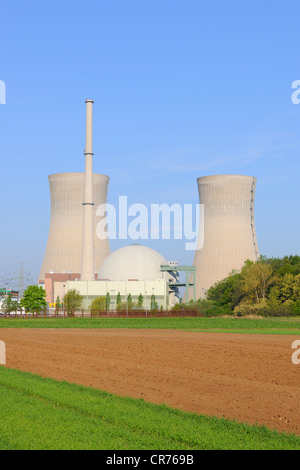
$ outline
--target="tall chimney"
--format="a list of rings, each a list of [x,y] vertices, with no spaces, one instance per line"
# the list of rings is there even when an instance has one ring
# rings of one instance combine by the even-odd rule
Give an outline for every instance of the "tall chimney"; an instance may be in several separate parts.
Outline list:
[[[93,214],[94,210],[93,187],[93,159],[92,136],[92,109],[94,101],[88,99],[85,101],[86,105],[86,145],[84,155],[85,153],[85,180],[84,191],[83,214],[83,230],[82,253],[82,257],[81,280],[86,281],[95,281],[94,258],[94,219]]]

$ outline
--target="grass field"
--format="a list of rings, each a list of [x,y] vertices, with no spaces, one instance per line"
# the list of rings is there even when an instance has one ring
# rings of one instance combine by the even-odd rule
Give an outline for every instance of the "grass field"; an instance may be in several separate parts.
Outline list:
[[[1,416],[0,437],[0,450],[11,449],[70,449],[141,450],[146,449],[165,450],[216,449],[291,449],[300,450],[300,437],[286,435],[260,427],[250,426],[223,419],[212,418],[184,412],[134,399],[120,397],[97,390],[41,377],[11,369],[0,367],[0,412]]]
[[[249,449],[293,449],[300,450],[300,437],[282,434],[264,427],[252,426],[223,419],[213,418],[185,412],[129,398],[120,397],[94,389],[49,379],[0,366],[0,414],[1,418],[0,433],[0,450],[11,449],[57,449],[154,450]],[[2,328],[125,328],[176,329],[194,331],[238,333],[300,335],[300,319],[274,318],[255,319],[243,318],[151,318],[144,319],[54,318],[17,319],[12,318],[0,318],[0,341]]]
[[[0,318],[0,329],[3,328],[126,328],[177,329],[199,331],[247,333],[280,334],[300,335],[300,319],[289,319],[285,318],[279,319],[269,318],[259,319],[237,318],[203,318],[197,317],[195,318],[148,318],[143,319],[139,318],[135,319],[129,318],[118,319],[110,318],[61,318],[57,319],[53,318],[38,318],[32,319],[16,318]]]

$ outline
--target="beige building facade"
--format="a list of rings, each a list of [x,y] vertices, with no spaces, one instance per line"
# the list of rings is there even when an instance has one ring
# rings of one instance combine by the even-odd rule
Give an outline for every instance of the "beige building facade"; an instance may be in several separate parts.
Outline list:
[[[142,294],[143,298],[143,309],[151,309],[151,297],[154,295],[159,308],[162,307],[165,311],[169,306],[169,283],[164,279],[160,279],[156,281],[76,281],[54,282],[54,299],[58,296],[62,299],[67,292],[74,289],[80,293],[84,298],[83,303],[83,309],[89,309],[93,300],[99,297],[105,297],[109,293],[111,299],[110,310],[115,310],[117,306],[116,300],[119,292],[121,296],[122,302],[126,302],[127,297],[130,293],[134,303],[137,303],[139,295]]]

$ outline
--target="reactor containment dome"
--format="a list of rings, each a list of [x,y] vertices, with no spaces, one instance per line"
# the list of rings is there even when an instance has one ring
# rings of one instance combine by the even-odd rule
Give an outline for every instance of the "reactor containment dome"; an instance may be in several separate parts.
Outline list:
[[[100,280],[119,281],[137,280],[138,281],[155,281],[159,279],[168,279],[168,273],[161,272],[161,265],[165,265],[168,263],[161,254],[151,248],[139,245],[131,245],[119,249],[109,255],[104,261],[100,268],[98,277]]]

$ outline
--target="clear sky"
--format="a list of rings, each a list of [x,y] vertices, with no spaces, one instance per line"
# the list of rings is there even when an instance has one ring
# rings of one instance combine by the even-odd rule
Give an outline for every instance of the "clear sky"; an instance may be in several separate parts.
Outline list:
[[[49,173],[84,171],[85,119],[85,98],[94,98],[94,171],[110,175],[108,202],[116,203],[119,195],[127,195],[130,203],[198,203],[197,177],[215,174],[241,174],[257,176],[256,225],[260,252],[268,256],[299,254],[300,210],[299,160],[300,148],[300,107],[291,103],[292,81],[300,80],[299,49],[300,3],[288,0],[217,0],[213,2],[198,0],[26,0],[11,0],[0,5],[0,79],[6,83],[7,103],[0,106],[1,203],[2,207],[1,228],[0,284],[4,273],[18,272],[20,261],[25,262],[24,269],[36,279],[42,261],[47,240],[50,218]],[[158,250],[167,258],[192,264],[193,252],[184,251],[184,241],[149,241],[144,243]],[[129,243],[116,240],[111,243],[112,250]]]

